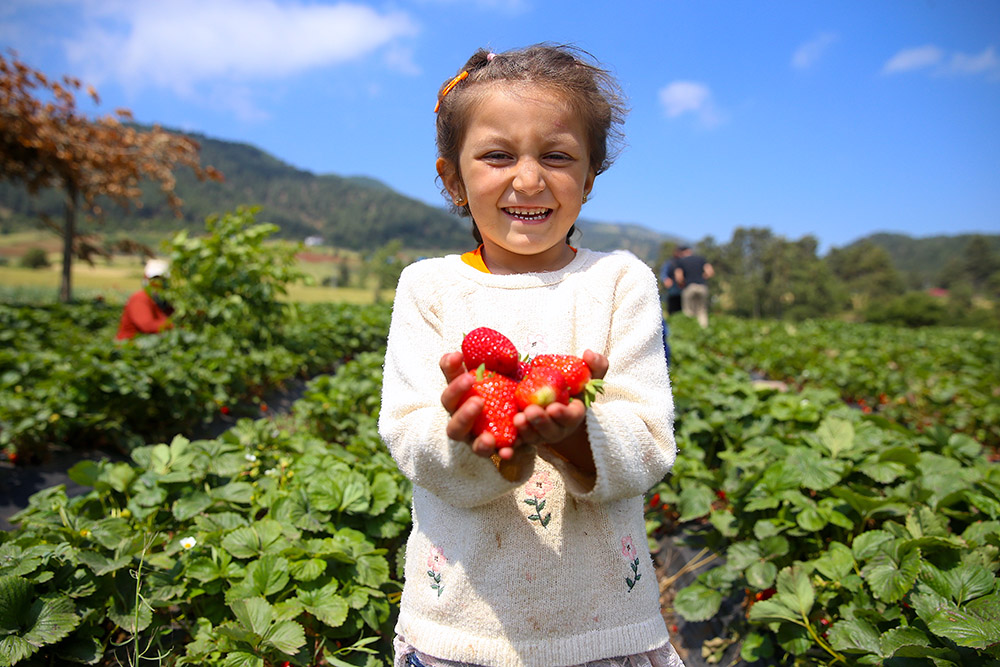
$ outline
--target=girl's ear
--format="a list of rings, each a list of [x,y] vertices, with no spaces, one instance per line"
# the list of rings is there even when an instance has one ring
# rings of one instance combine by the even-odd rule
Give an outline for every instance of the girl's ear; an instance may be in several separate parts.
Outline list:
[[[584,188],[584,192],[588,197],[591,192],[596,178],[596,172],[592,167],[588,172],[585,183]]]
[[[459,175],[458,170],[453,163],[443,157],[439,157],[436,162],[436,169],[441,179],[444,186],[451,196],[453,200],[459,200],[464,199],[464,188]]]

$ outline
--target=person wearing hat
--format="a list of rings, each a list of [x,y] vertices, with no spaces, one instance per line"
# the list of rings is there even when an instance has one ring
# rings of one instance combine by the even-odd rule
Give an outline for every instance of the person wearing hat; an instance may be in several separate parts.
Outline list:
[[[158,259],[150,259],[144,269],[143,288],[131,294],[124,308],[115,340],[128,340],[140,333],[158,333],[173,326],[169,319],[173,309],[163,297],[162,292],[166,285],[169,267],[166,261]]]

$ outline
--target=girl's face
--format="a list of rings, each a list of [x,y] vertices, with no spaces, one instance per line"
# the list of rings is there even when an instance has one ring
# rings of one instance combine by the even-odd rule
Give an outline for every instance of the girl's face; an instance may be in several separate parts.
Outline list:
[[[483,238],[485,263],[492,273],[512,273],[550,271],[564,267],[573,259],[573,253],[565,241],[568,232],[580,213],[584,196],[592,187],[595,175],[591,168],[583,124],[561,96],[544,87],[529,84],[512,88],[491,87],[473,109],[456,165],[440,157],[436,165],[446,188],[454,199],[467,199],[471,213]]]

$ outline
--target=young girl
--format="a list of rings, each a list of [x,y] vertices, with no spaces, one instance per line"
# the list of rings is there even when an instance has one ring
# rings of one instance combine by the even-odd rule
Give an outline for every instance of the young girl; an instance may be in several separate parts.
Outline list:
[[[628,252],[598,253],[569,245],[575,222],[596,178],[613,160],[609,149],[625,114],[612,78],[570,48],[541,45],[499,54],[478,51],[439,93],[437,114],[438,173],[448,195],[462,214],[471,216],[478,250],[417,262],[406,268],[398,284],[389,334],[379,430],[401,470],[413,483],[413,526],[406,550],[405,584],[397,627],[396,666],[680,666],[660,612],[658,583],[647,547],[642,495],[668,472],[674,460],[673,408],[661,334],[661,312],[656,279],[650,269]],[[465,332],[487,326],[507,335],[522,354],[561,353],[582,356],[596,377],[604,378],[604,393],[587,409],[582,401],[527,408],[515,418],[519,440],[498,454],[494,437],[470,433],[483,399],[461,400],[471,385],[459,350]]]

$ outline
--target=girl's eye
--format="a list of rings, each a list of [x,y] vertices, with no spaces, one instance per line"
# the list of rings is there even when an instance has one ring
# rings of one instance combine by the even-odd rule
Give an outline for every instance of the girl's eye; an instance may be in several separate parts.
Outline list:
[[[484,154],[482,159],[491,162],[495,162],[504,161],[512,159],[510,155],[501,151],[494,151]]]
[[[570,155],[563,153],[552,153],[544,156],[544,160],[554,163],[564,163],[573,161],[573,159]]]

